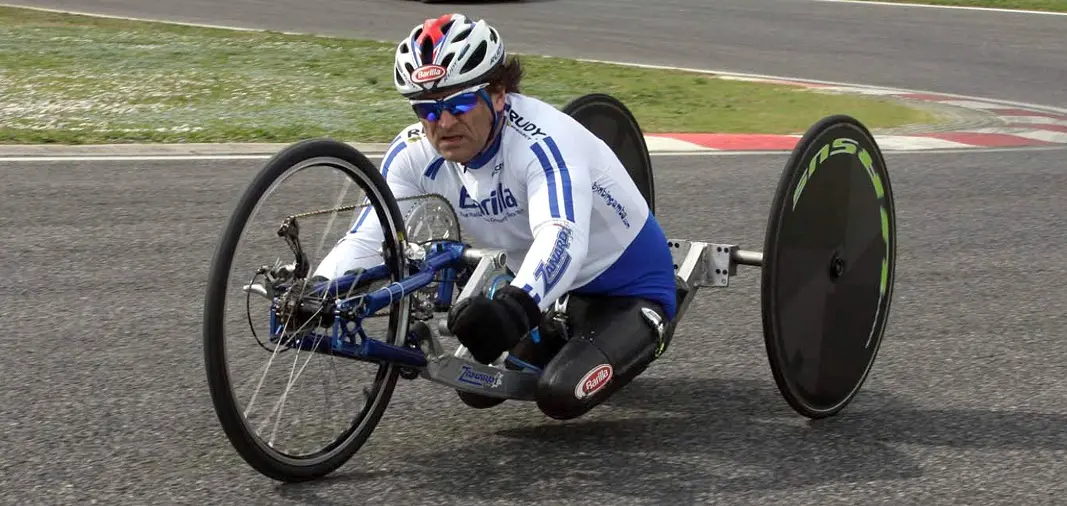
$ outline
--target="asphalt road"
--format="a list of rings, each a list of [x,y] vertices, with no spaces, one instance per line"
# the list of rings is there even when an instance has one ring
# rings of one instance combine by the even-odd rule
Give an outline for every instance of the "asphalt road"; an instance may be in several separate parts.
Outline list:
[[[703,292],[664,359],[611,402],[579,421],[551,422],[527,404],[509,403],[485,412],[468,409],[449,391],[421,381],[401,384],[386,417],[365,449],[328,481],[283,487],[260,476],[239,460],[221,433],[208,397],[200,344],[200,317],[208,260],[231,207],[261,161],[0,163],[0,234],[6,238],[0,257],[4,271],[0,310],[7,338],[0,342],[3,375],[0,501],[11,504],[172,504],[490,504],[501,503],[633,504],[720,501],[732,504],[937,503],[991,504],[1006,500],[1049,503],[1065,492],[1067,438],[1067,346],[1061,336],[1067,307],[1062,192],[1067,183],[1062,150],[1030,153],[1024,166],[1018,153],[889,155],[899,211],[899,274],[888,338],[865,390],[840,418],[811,426],[792,412],[776,392],[763,352],[757,271],[742,269],[729,290]],[[672,235],[758,247],[783,156],[656,158],[660,214]]]
[[[757,272],[743,269],[730,289],[701,295],[666,358],[607,405],[574,422],[548,421],[529,405],[511,403],[485,412],[461,406],[452,392],[422,383],[402,383],[372,442],[332,479],[304,486],[280,486],[256,474],[237,457],[220,431],[207,392],[200,347],[201,300],[210,254],[234,201],[262,162],[0,162],[0,231],[6,239],[0,254],[0,314],[9,338],[0,342],[4,392],[0,397],[0,501],[12,504],[429,504],[566,503],[891,504],[1060,502],[1067,468],[1067,349],[1060,338],[1067,309],[1063,224],[1064,151],[889,155],[899,212],[900,262],[892,320],[873,375],[853,405],[838,419],[808,425],[777,394],[763,352]],[[692,0],[598,2],[557,0],[436,6],[396,0],[324,1],[55,1],[31,3],[122,14],[394,38],[422,16],[453,8],[493,17],[519,50],[706,67],[947,91],[1064,106],[1067,18],[839,5],[805,1],[731,0],[709,9]],[[656,158],[660,215],[673,234],[759,247],[770,199],[786,154],[765,156]]]
[[[535,0],[484,2],[474,1],[427,4],[405,0],[189,0],[174,2],[145,0],[15,0],[19,4],[173,20],[398,40],[423,18],[456,10],[488,18],[501,29],[511,48],[523,52],[717,69],[949,92],[1057,106],[1067,106],[1067,88],[1062,84],[1067,67],[1067,17],[830,3],[807,0],[655,0]]]

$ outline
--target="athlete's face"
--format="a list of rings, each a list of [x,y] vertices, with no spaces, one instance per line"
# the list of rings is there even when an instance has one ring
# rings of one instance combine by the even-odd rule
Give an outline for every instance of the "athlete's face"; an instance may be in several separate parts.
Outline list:
[[[456,91],[433,94],[426,99],[445,100],[453,107],[443,107],[431,115],[419,114],[420,120],[424,127],[425,131],[439,153],[447,160],[460,163],[467,163],[482,149],[493,132],[492,111],[480,92],[457,93]],[[489,93],[490,100],[499,115],[503,112],[505,96],[501,91]]]

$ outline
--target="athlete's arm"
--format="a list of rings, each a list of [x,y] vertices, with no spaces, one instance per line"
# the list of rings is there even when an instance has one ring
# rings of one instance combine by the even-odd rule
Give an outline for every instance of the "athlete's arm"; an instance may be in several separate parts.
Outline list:
[[[374,208],[368,205],[362,209],[346,234],[334,246],[315,270],[312,276],[323,276],[329,279],[334,279],[353,269],[360,268],[368,268],[382,263],[381,246],[383,239],[382,229]],[[394,196],[398,199],[423,193],[419,187],[419,180],[413,176],[418,173],[413,164],[415,159],[409,155],[416,141],[410,141],[407,135],[402,133],[390,145],[382,162],[381,169]]]
[[[588,166],[584,157],[570,151],[565,151],[549,136],[531,146],[534,156],[528,168],[527,185],[530,227],[535,240],[511,284],[528,292],[544,311],[570,289],[585,259],[588,249],[589,226],[591,211],[591,186]]]

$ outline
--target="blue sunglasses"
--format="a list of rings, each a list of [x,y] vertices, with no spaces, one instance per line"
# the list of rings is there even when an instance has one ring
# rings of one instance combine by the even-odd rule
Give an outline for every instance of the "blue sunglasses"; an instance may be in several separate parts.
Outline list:
[[[487,101],[488,97],[484,90],[489,84],[483,84],[463,90],[439,100],[410,100],[413,109],[418,117],[430,121],[437,121],[445,109],[454,116],[458,116],[473,110],[477,105],[479,98],[484,95]]]

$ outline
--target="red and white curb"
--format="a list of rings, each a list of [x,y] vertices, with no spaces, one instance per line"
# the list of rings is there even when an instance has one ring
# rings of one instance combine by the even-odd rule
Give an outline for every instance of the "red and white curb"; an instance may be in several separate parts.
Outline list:
[[[884,151],[954,150],[959,149],[1041,147],[1067,145],[1067,111],[1056,108],[973,97],[890,88],[723,73],[715,76],[721,79],[739,80],[804,87],[821,92],[884,96],[907,100],[929,102],[944,106],[968,109],[983,116],[986,120],[981,127],[900,135],[874,133],[875,140]],[[791,151],[802,136],[803,132],[790,135],[695,133],[659,133],[645,135],[650,151],[690,152],[711,151]]]
[[[720,78],[800,86],[835,92],[890,96],[913,100],[922,100],[984,112],[995,120],[992,125],[976,128],[905,135],[873,134],[882,151],[905,151],[1025,148],[1067,146],[1067,109],[958,95],[786,77],[715,70],[580,58],[577,61],[605,63],[624,66],[679,70],[710,75]],[[0,145],[0,162],[22,161],[113,160],[238,159],[266,159],[287,144],[253,143],[227,143],[222,144],[138,144],[61,146],[57,145]],[[650,153],[663,155],[680,154],[715,154],[778,152],[793,150],[803,133],[784,135],[704,133],[654,133],[645,136]],[[127,19],[234,30],[259,31],[263,30],[238,27],[108,15],[81,11],[61,10],[18,5],[14,7],[99,17]],[[381,157],[387,144],[351,142],[368,156]],[[1067,15],[1034,10],[1034,14]],[[861,5],[873,5],[881,2],[863,1]],[[887,3],[886,5],[906,6],[914,4]],[[286,34],[304,34],[287,30]],[[823,0],[847,2],[851,0]],[[1021,12],[1013,9],[1004,12]]]
[[[942,106],[955,107],[983,116],[985,121],[980,127],[943,131],[931,127],[930,132],[901,135],[873,132],[875,139],[884,151],[907,151],[1028,148],[1067,146],[1067,109],[1042,105],[945,93],[759,74],[740,73],[729,71],[591,59],[578,59],[583,61],[635,67],[676,70],[704,74],[718,78],[804,87],[828,93],[849,93],[884,96],[935,103]],[[739,134],[657,133],[645,135],[650,152],[704,153],[759,151],[787,151],[793,149],[804,132],[799,132],[791,135]]]

